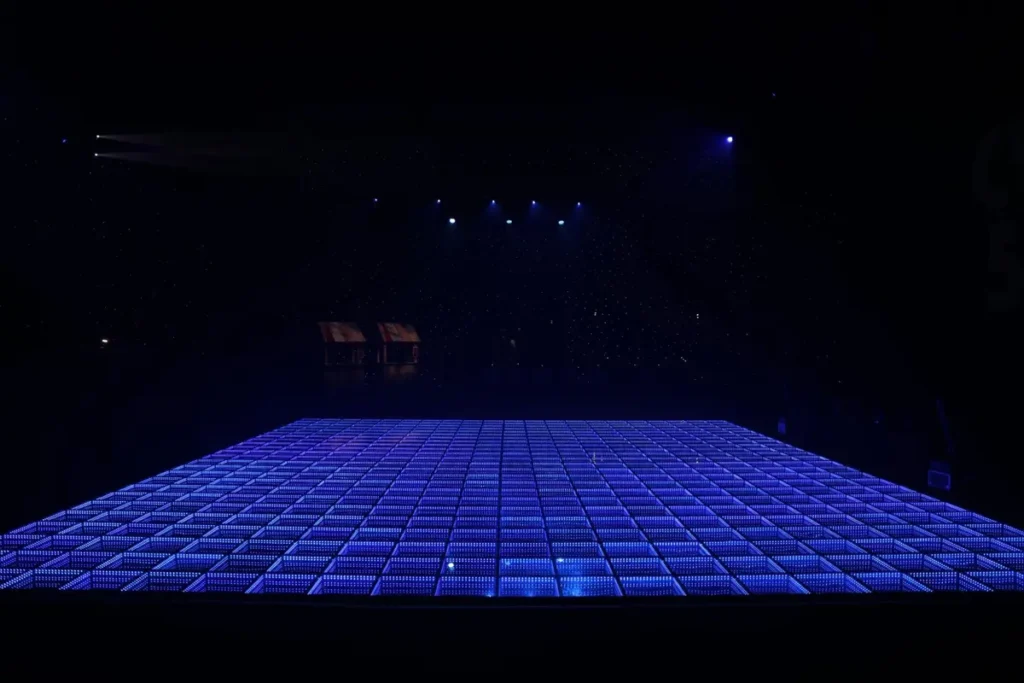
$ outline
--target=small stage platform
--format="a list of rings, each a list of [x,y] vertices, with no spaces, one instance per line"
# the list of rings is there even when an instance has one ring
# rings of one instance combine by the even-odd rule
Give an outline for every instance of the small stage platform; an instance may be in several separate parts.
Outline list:
[[[1024,591],[1024,531],[723,421],[501,421],[306,418],[0,536],[0,595],[11,605],[133,609],[145,604],[198,605],[224,613],[240,604],[306,607],[336,603],[365,611],[377,607],[580,607],[617,609],[620,627],[636,611],[711,606],[728,615],[746,604],[768,604],[788,610],[846,610],[852,604],[935,605],[933,595],[962,606],[965,594],[981,596]]]

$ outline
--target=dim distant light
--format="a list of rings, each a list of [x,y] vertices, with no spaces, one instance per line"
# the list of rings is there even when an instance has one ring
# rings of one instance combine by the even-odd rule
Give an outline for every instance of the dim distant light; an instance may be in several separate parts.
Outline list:
[[[109,342],[110,341],[106,338],[103,338],[100,340],[102,344],[108,344]]]
[[[506,224],[510,225],[512,224],[512,220],[511,219],[507,219],[506,222]]]
[[[456,222],[456,220],[453,216],[452,218],[449,218],[449,224],[453,224],[453,226]]]
[[[558,225],[562,226],[566,222],[563,220],[559,220],[558,223]]]
[[[582,206],[581,205],[581,202],[577,202],[576,205],[578,207]]]
[[[441,199],[437,199],[436,202],[438,204],[442,203],[441,202]]]

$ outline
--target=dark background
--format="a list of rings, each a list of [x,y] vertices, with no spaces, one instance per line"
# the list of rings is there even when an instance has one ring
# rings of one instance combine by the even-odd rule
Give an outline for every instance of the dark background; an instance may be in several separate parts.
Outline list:
[[[1019,74],[1008,19],[997,12],[948,6],[905,17],[872,3],[842,3],[825,14],[725,4],[723,16],[595,30],[587,18],[543,16],[525,25],[437,18],[407,26],[374,17],[284,16],[144,15],[91,7],[11,21],[0,87],[0,148],[4,190],[0,274],[5,447],[1,527],[19,525],[303,416],[725,418],[771,434],[784,416],[790,442],[922,490],[930,459],[953,462],[953,500],[1012,523],[1024,523],[1016,492],[1021,470],[1015,431],[1020,346],[1016,240],[1021,204]],[[423,337],[423,364],[403,382],[375,373],[357,385],[323,381],[317,320],[411,321]],[[949,457],[935,406],[945,404],[956,453]]]

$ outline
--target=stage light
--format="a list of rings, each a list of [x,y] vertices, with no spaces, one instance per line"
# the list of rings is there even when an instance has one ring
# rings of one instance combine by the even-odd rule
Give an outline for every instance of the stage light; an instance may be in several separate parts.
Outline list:
[[[105,345],[109,343],[109,341],[107,338],[103,338],[99,341],[101,341],[101,343]]]
[[[98,157],[99,155],[98,153],[94,153],[94,157]]]
[[[441,199],[437,199],[436,202],[436,204],[440,204],[441,203]]]
[[[493,198],[490,202],[491,205],[495,205],[496,204],[496,200],[493,200]]]
[[[94,137],[96,137],[96,139],[100,139],[102,137],[98,134]]]
[[[448,223],[453,225],[456,223],[456,219],[453,217],[451,219],[450,217]]]
[[[733,143],[733,138],[732,136],[728,136],[726,140],[728,144],[729,143]]]
[[[61,142],[62,144],[66,144],[67,142],[67,138],[62,138]]]
[[[562,226],[566,222],[563,220],[559,220],[558,223],[558,225]]]
[[[512,220],[511,219],[507,219],[506,222],[506,224],[510,225],[512,224]]]
[[[379,202],[378,201],[378,198],[374,198],[373,201],[375,203]]]
[[[532,200],[531,203],[531,205],[536,205],[537,202],[534,200]]]
[[[578,207],[582,206],[581,205],[581,202],[577,202],[576,205]]]

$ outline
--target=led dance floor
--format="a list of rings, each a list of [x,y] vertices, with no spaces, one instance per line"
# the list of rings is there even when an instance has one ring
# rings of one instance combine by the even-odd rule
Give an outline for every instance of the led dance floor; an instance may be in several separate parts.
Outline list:
[[[718,421],[457,421],[307,419],[283,427],[0,536],[0,589],[31,589],[309,594],[523,597],[714,596],[718,595],[1023,590],[1024,532],[934,498],[860,472],[732,424]]]

